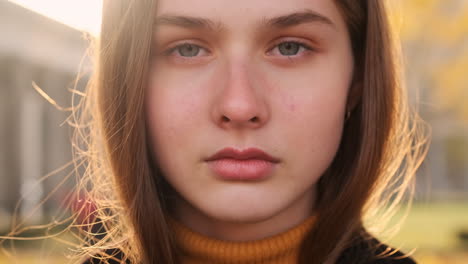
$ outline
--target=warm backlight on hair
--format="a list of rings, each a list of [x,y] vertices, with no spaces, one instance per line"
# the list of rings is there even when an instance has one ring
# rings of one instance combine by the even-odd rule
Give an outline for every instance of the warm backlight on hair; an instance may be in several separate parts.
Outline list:
[[[95,36],[99,34],[101,21],[102,0],[10,0],[10,1],[48,17],[59,22],[80,30],[89,32]]]

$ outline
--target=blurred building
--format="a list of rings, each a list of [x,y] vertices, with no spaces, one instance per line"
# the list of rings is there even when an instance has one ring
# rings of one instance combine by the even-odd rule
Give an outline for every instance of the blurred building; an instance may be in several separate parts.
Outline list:
[[[21,194],[25,195],[20,211],[24,216],[32,212],[33,208],[57,186],[70,170],[65,170],[38,184],[41,177],[71,161],[70,130],[68,124],[63,124],[70,112],[58,110],[40,95],[32,86],[33,81],[60,106],[69,107],[71,103],[71,92],[67,89],[72,88],[79,66],[87,47],[87,42],[80,32],[8,1],[0,0],[0,29],[1,35],[0,46],[0,225],[5,223],[5,215],[12,213]],[[58,196],[65,194],[59,192],[33,214],[32,219],[40,219],[43,213],[58,206]],[[66,189],[66,184],[62,190]]]

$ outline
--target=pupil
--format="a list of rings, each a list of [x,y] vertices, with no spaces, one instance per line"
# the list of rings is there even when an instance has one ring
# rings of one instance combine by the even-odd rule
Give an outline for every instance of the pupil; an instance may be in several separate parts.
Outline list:
[[[285,43],[281,43],[279,46],[279,50],[282,55],[293,55],[297,54],[297,53],[299,49],[299,45],[296,43],[291,42],[287,42]]]

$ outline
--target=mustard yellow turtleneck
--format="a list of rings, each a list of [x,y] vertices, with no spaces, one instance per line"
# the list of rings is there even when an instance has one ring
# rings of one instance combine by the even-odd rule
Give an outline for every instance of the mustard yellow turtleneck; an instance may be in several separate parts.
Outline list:
[[[181,249],[183,254],[182,259],[182,264],[212,264],[231,263],[242,264],[246,263],[265,264],[290,264],[297,263],[297,257],[301,241],[313,225],[315,221],[315,216],[311,216],[303,222],[289,230],[269,238],[254,241],[240,242],[223,241],[205,236],[190,229],[179,222],[171,219],[170,223],[174,230],[176,236],[177,242]]]

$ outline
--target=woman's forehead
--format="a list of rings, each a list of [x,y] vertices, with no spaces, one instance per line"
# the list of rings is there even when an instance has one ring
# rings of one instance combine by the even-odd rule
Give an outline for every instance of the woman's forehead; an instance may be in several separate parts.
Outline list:
[[[156,21],[163,24],[168,22],[196,26],[207,26],[218,30],[229,28],[258,25],[280,25],[282,21],[283,24],[297,20],[305,20],[326,26],[330,26],[340,31],[341,28],[345,28],[344,22],[333,0],[234,0],[158,0],[158,7],[156,13]],[[185,18],[193,18],[189,20]]]

